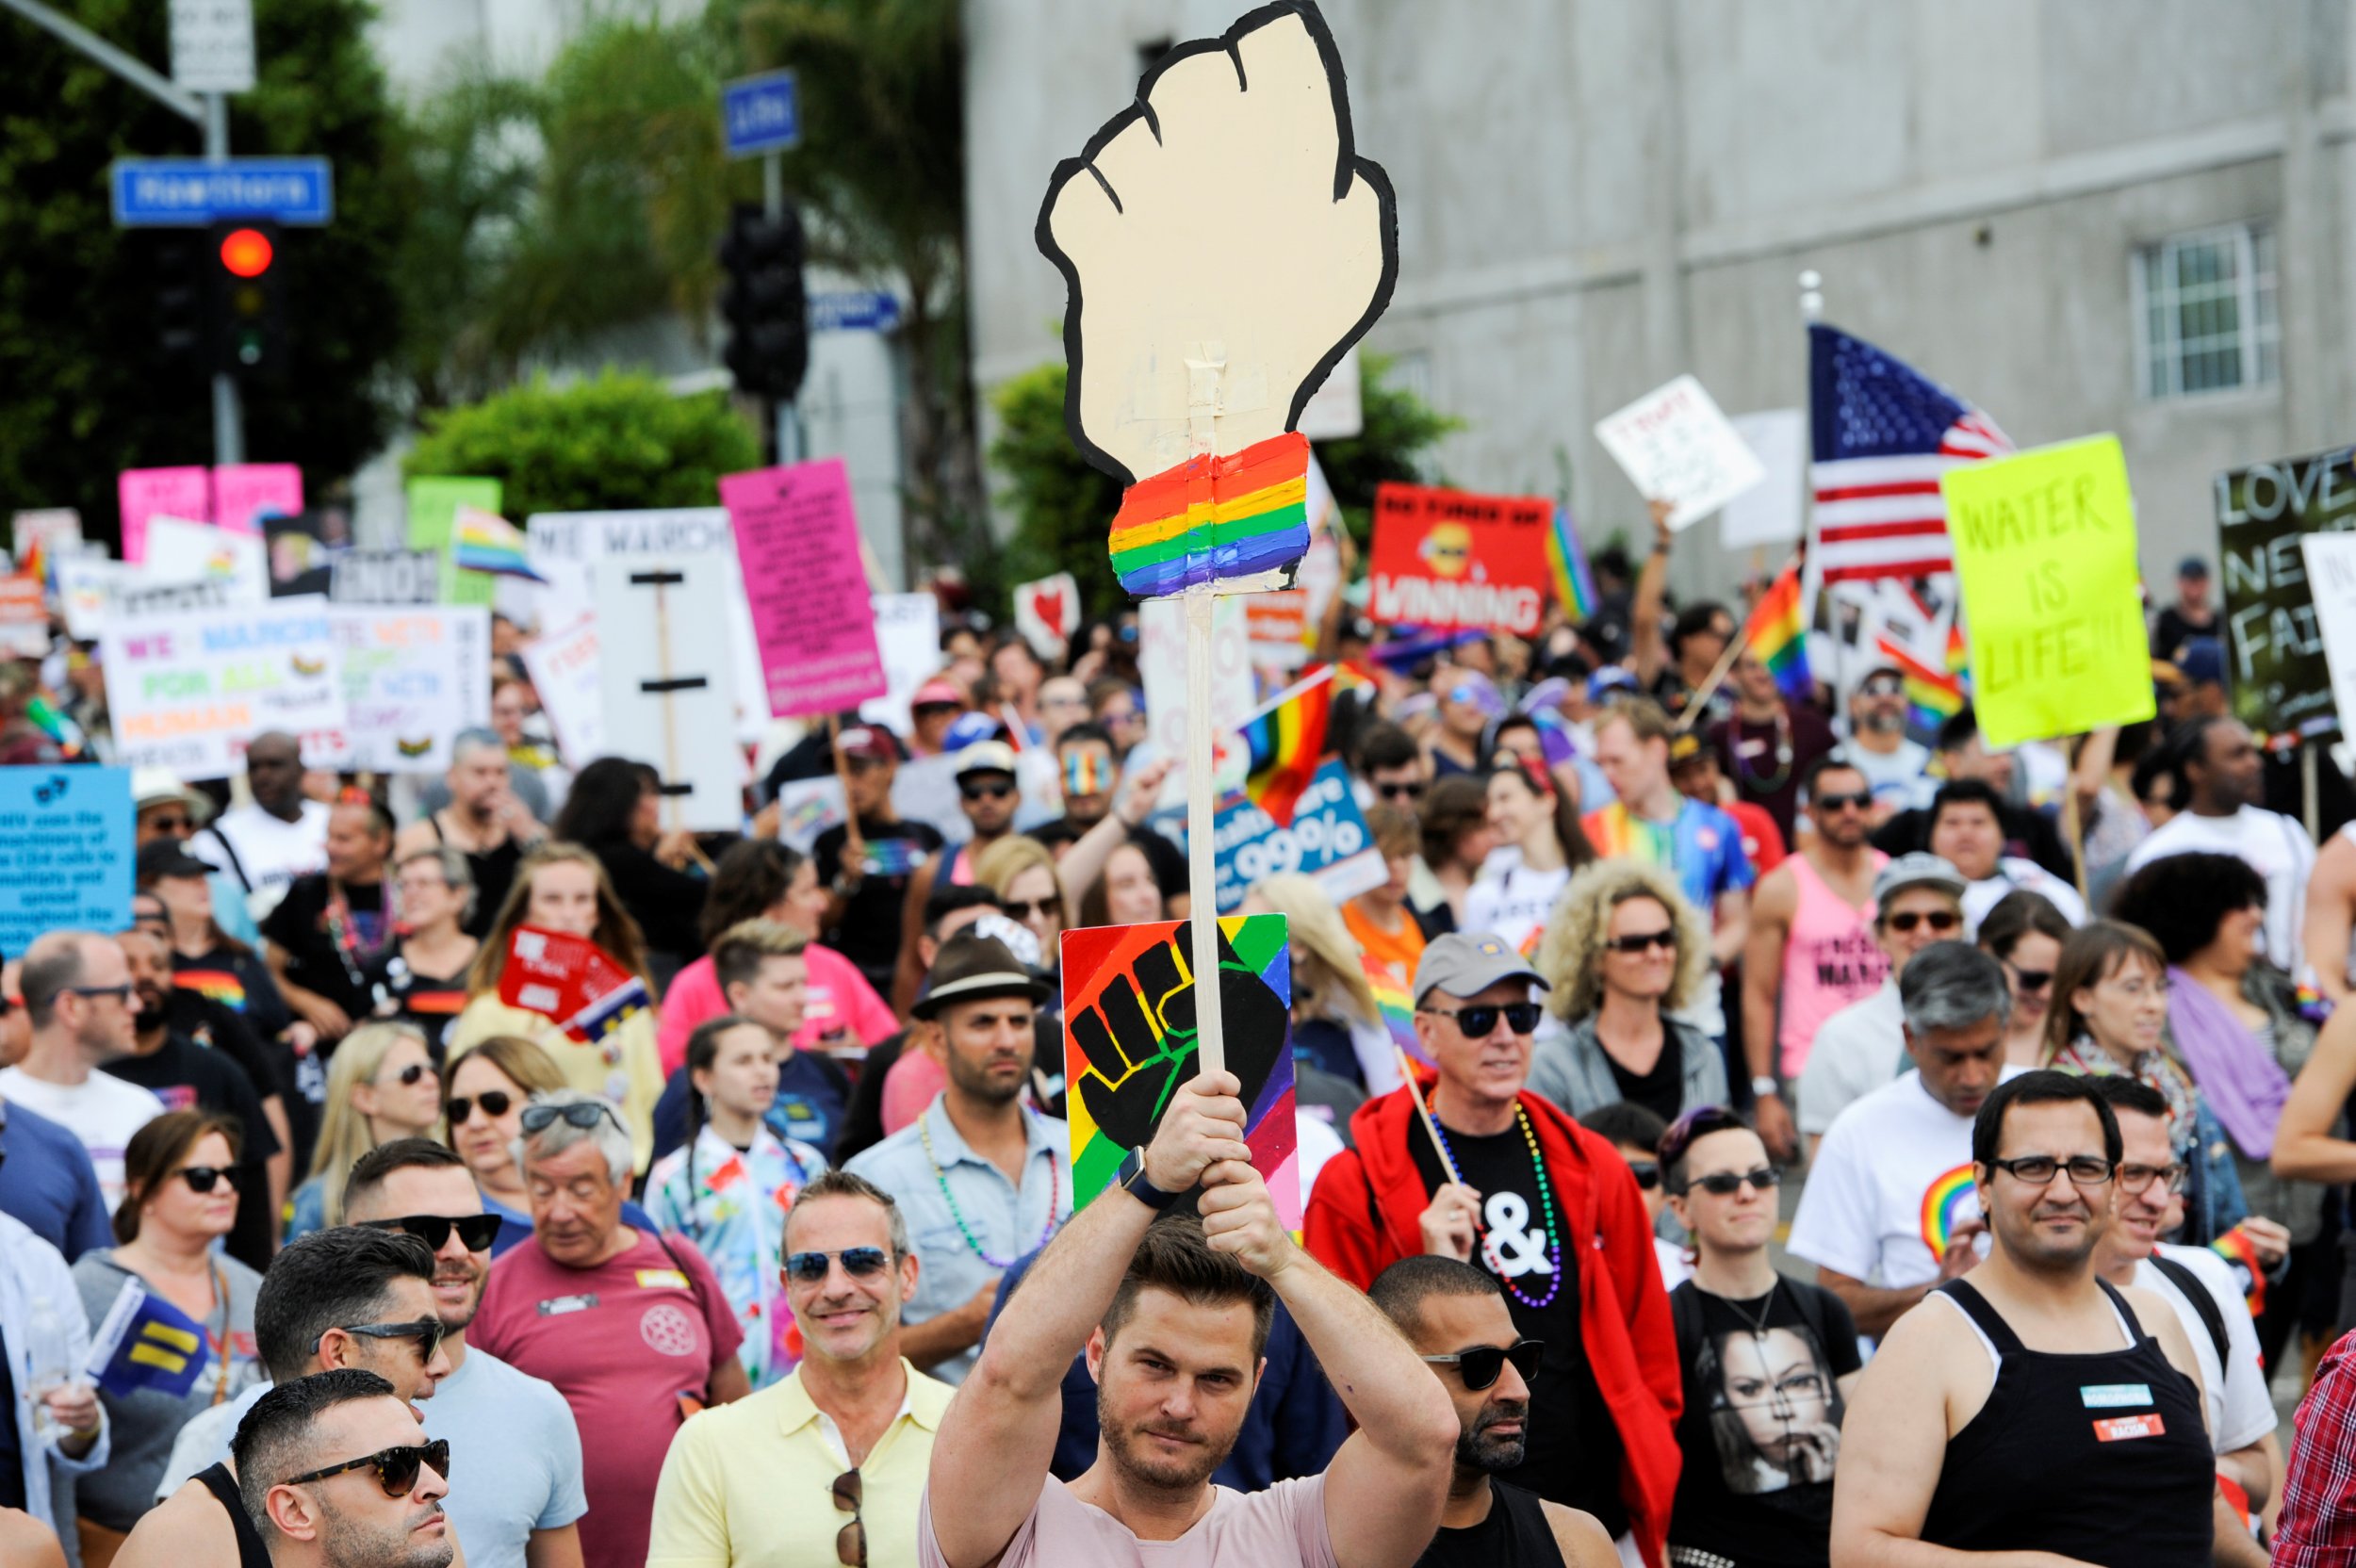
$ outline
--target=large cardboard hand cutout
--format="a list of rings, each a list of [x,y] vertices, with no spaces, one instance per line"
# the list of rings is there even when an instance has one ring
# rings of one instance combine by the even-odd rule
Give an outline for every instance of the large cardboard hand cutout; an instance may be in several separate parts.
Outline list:
[[[1343,67],[1323,20],[1309,0],[1286,0],[1251,12],[1221,37],[1180,45],[1142,78],[1137,98],[1055,171],[1037,226],[1037,243],[1067,278],[1068,429],[1089,462],[1129,484],[1109,545],[1123,587],[1143,597],[1206,585],[1224,593],[1281,586],[1308,546],[1304,488],[1309,444],[1293,430],[1309,397],[1386,306],[1397,274],[1396,205],[1386,174],[1354,152]]]

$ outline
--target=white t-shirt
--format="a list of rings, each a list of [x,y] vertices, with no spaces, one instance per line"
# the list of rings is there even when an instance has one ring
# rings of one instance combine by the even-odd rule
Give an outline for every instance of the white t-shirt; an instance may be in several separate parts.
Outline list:
[[[1495,853],[1483,866],[1483,874],[1466,892],[1464,931],[1494,934],[1517,952],[1531,953],[1559,897],[1571,878],[1567,865],[1546,873],[1524,867],[1518,847],[1509,846]]]
[[[1853,1103],[1884,1086],[1911,1065],[1905,1049],[1903,1007],[1895,979],[1887,979],[1878,990],[1836,1013],[1819,1029],[1799,1081],[1795,1120],[1803,1133],[1823,1135],[1840,1115]]]
[[[1896,751],[1886,754],[1874,752],[1849,741],[1836,748],[1834,755],[1857,768],[1865,776],[1877,805],[1886,805],[1895,811],[1926,807],[1936,785],[1925,774],[1932,756],[1927,746],[1903,738]]]
[[[1674,1290],[1693,1274],[1693,1266],[1688,1258],[1686,1249],[1656,1235],[1653,1242],[1663,1286],[1669,1290]]]
[[[110,1214],[123,1199],[124,1180],[123,1155],[131,1135],[167,1108],[152,1091],[96,1070],[80,1086],[65,1086],[33,1078],[22,1067],[0,1070],[0,1096],[66,1127],[82,1142],[95,1168],[106,1209]]]
[[[2013,890],[2027,890],[2048,899],[2073,927],[2086,923],[2087,911],[2074,887],[2029,859],[2002,856],[1995,875],[1969,884],[1961,901],[1967,938],[1975,939],[1981,922],[1994,906]]]
[[[294,822],[284,821],[254,804],[224,812],[211,826],[188,841],[188,853],[235,876],[247,890],[249,907],[259,921],[298,877],[325,868],[325,840],[331,809],[325,803],[305,799]]]
[[[2211,1297],[2225,1324],[2230,1365],[2220,1366],[2215,1342],[2196,1307],[2151,1261],[2138,1262],[2133,1284],[2159,1295],[2178,1315],[2201,1366],[2214,1452],[2221,1455],[2252,1445],[2276,1429],[2277,1419],[2266,1379],[2251,1316],[2231,1268],[2220,1256],[2207,1249],[2161,1244],[2160,1253],[2192,1271]]]
[[[2302,960],[2299,947],[2306,888],[2315,858],[2315,848],[2300,825],[2287,816],[2246,804],[2235,815],[2217,819],[2183,811],[2141,841],[2127,858],[2126,868],[2130,875],[2151,862],[2168,856],[2201,852],[2232,854],[2249,863],[2264,879],[2268,892],[2264,932],[2266,954],[2281,969],[2297,973]]]
[[[1948,1241],[1964,1222],[1982,1217],[1970,1155],[1973,1118],[1956,1115],[1932,1097],[1917,1073],[1909,1072],[1855,1102],[1832,1123],[1812,1164],[1791,1231],[1789,1251],[1827,1268],[1880,1287],[1897,1289],[1933,1282]],[[2007,1066],[2002,1076],[2009,1078],[2022,1070]]]

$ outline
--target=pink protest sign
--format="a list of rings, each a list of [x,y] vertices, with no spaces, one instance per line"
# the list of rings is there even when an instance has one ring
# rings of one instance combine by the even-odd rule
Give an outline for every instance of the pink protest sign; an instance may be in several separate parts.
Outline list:
[[[203,466],[123,470],[119,475],[118,488],[123,561],[135,564],[144,562],[148,522],[152,516],[164,515],[205,524],[212,521],[209,473]]]
[[[771,710],[779,718],[850,709],[888,691],[850,490],[843,462],[833,458],[722,477],[719,495],[730,516]]]
[[[303,491],[300,466],[289,464],[248,464],[220,466],[213,470],[213,521],[227,531],[249,533],[261,531],[263,517],[274,515],[292,517],[303,511]]]

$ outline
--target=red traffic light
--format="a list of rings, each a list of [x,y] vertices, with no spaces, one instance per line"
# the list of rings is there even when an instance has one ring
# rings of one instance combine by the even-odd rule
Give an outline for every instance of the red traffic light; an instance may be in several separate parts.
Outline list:
[[[274,251],[270,238],[254,228],[237,228],[221,237],[219,253],[222,266],[231,273],[241,278],[256,278],[268,271],[274,258]]]

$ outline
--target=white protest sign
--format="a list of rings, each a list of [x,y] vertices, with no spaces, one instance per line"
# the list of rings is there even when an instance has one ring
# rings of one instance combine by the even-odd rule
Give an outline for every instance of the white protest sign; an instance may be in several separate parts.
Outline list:
[[[813,853],[815,839],[828,828],[848,821],[844,792],[840,778],[830,774],[820,777],[787,782],[780,787],[777,799],[779,808],[778,840],[806,857]]]
[[[2320,532],[2304,534],[2299,543],[2305,558],[2309,588],[2314,602],[2316,625],[2321,631],[2341,734],[2356,733],[2356,532]]]
[[[594,614],[581,614],[567,625],[525,644],[520,653],[542,707],[555,731],[557,745],[567,765],[577,772],[605,752],[605,720],[597,628]]]
[[[337,552],[332,560],[329,598],[338,605],[432,605],[438,602],[441,558],[434,552],[405,549],[350,549]]]
[[[51,563],[79,550],[83,541],[79,512],[74,508],[49,508],[17,511],[12,518],[12,545],[14,561],[25,564],[37,545],[42,547]]]
[[[1734,416],[1729,424],[1759,463],[1765,477],[1760,483],[1727,501],[1719,520],[1721,547],[1735,550],[1798,540],[1803,535],[1807,425],[1805,412],[1798,409],[1781,409]]]
[[[661,776],[663,827],[725,832],[744,824],[741,792],[747,771],[745,758],[733,733],[734,688],[726,622],[710,613],[728,574],[712,555],[666,560],[631,556],[607,556],[595,568],[596,611],[606,732],[612,752],[650,764]]]
[[[1187,706],[1185,607],[1177,597],[1156,597],[1138,602],[1138,664],[1145,693],[1150,742],[1157,755],[1176,760],[1157,801],[1162,808],[1185,806]],[[1253,706],[1255,694],[1252,672],[1246,609],[1240,596],[1219,596],[1215,602],[1212,630],[1212,723],[1221,732],[1234,729]]]
[[[377,607],[336,605],[329,612],[337,635],[352,767],[386,773],[442,773],[450,767],[453,737],[462,729],[489,727],[489,624],[486,607]]]
[[[282,729],[299,736],[305,764],[339,768],[347,760],[345,698],[338,673],[336,638],[327,605],[319,597],[289,597],[246,606],[110,624],[99,641],[119,766],[164,766],[185,780],[226,776],[240,769],[244,743],[264,729]]]
[[[940,671],[945,662],[940,646],[939,600],[930,593],[877,594],[873,596],[876,638],[888,687],[886,694],[861,703],[859,716],[869,722],[887,724],[905,738],[912,733],[911,697],[918,685]]]
[[[921,821],[934,827],[953,848],[972,840],[973,826],[963,811],[955,774],[960,760],[957,754],[913,759],[897,766],[890,793],[893,809],[902,820]]]
[[[1682,530],[1761,482],[1765,475],[1759,462],[1695,378],[1688,373],[1598,421],[1594,433],[1644,497],[1673,501],[1670,527]]]
[[[1080,592],[1073,575],[1068,572],[1015,586],[1012,596],[1014,619],[1017,629],[1042,660],[1060,661],[1081,620]]]
[[[157,515],[149,520],[146,551],[141,564],[141,585],[173,584],[213,580],[229,584],[231,603],[258,605],[270,597],[266,537],[258,532],[238,532],[207,524]]]
[[[118,583],[124,579],[129,569],[122,564],[102,556],[77,555],[57,558],[54,570],[58,600],[70,638],[87,643],[98,639],[106,624]]]

